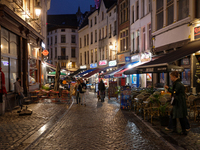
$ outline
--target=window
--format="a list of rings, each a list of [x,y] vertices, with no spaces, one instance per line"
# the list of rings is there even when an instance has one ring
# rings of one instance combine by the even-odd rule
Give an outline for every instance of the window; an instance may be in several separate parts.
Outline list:
[[[82,48],[82,39],[80,37],[80,48]]]
[[[51,36],[51,46],[53,42],[53,38]]]
[[[76,63],[74,62],[72,62],[72,68],[75,68],[76,67]]]
[[[55,58],[57,58],[57,47],[55,47]]]
[[[140,33],[138,29],[137,34],[137,50],[139,53],[140,48],[139,45],[139,41]]]
[[[134,11],[134,6],[132,6],[132,23],[134,23],[134,14],[135,16]]]
[[[95,44],[97,41],[97,30],[95,30]]]
[[[51,60],[53,57],[53,49],[51,47]]]
[[[55,33],[57,33],[57,29],[56,28]]]
[[[1,31],[1,46],[2,44],[1,50],[1,54],[8,54],[8,56],[2,57],[1,55],[1,64],[2,72],[4,72],[5,78],[5,82],[6,90],[8,91],[12,91],[14,90],[14,86],[13,86],[15,81],[18,76],[18,59],[17,61],[18,55],[18,47],[19,47],[18,43],[19,39],[18,36],[10,32],[2,27],[0,33]],[[12,58],[9,57],[9,54],[13,55],[12,56]]]
[[[84,36],[84,48],[86,45],[86,36]]]
[[[80,53],[80,65],[82,65],[82,53]]]
[[[61,35],[61,43],[66,43],[66,39],[65,35]]]
[[[87,34],[87,45],[89,45],[89,34]]]
[[[151,6],[152,8],[151,4],[151,0],[148,0],[148,4],[149,8],[148,6],[148,12],[152,11],[151,10]]]
[[[123,3],[122,2],[119,8],[120,8],[120,23],[122,24],[123,23],[125,22],[128,21],[128,13],[130,12],[128,10],[129,7],[128,7],[128,4],[126,4],[126,2],[123,2]],[[128,2],[127,3],[128,3]]]
[[[116,7],[114,10],[114,14],[116,11]]]
[[[75,35],[71,35],[71,43],[76,43],[76,36]]]
[[[104,53],[104,48],[103,46],[102,55],[102,60],[104,60],[104,56],[105,52]]]
[[[149,47],[151,47],[151,38],[152,40],[151,33],[151,24],[149,24]]]
[[[109,18],[111,15],[111,11],[109,14]]]
[[[196,8],[195,12],[197,13],[195,14],[196,16],[194,17],[199,18],[200,18],[200,10],[199,12],[200,8],[200,1],[198,0],[196,0],[195,4]]]
[[[86,51],[84,52],[85,56],[85,66],[86,64]]]
[[[189,16],[189,0],[179,0],[178,3],[178,20],[181,20]]]
[[[72,47],[71,50],[71,56],[72,58],[76,58],[76,51],[75,47]]]
[[[66,62],[61,62],[61,66],[62,68],[66,68]]]
[[[90,27],[92,27],[92,18],[90,21]]]
[[[156,9],[157,23],[157,30],[161,29],[163,26],[163,0],[156,0]]]
[[[146,40],[145,30],[145,26],[143,29],[143,51],[145,51],[146,45],[145,47],[146,42],[145,38]]]
[[[137,8],[136,9],[136,20],[140,19],[139,18],[139,2],[137,0],[136,5]]]
[[[167,24],[169,25],[173,23],[174,19],[174,3],[173,2],[175,1],[171,0],[167,0]]]
[[[101,48],[99,49],[100,53],[100,61],[101,59]]]
[[[99,29],[99,40],[101,40],[101,29]]]
[[[102,28],[102,39],[104,39],[104,28]]]
[[[95,48],[95,62],[97,62],[97,48]]]
[[[109,47],[105,46],[106,51],[105,54],[105,59],[108,59],[108,48]]]
[[[107,25],[105,28],[105,37],[107,37]]]
[[[87,51],[87,57],[88,59],[87,64],[89,64],[89,51]]]
[[[72,29],[72,32],[75,32],[75,29]]]
[[[97,17],[95,15],[95,26],[97,23]]]
[[[55,45],[57,42],[57,36],[55,36]]]
[[[66,56],[66,52],[65,54],[66,48],[65,47],[61,47],[61,56]]]
[[[93,32],[91,32],[91,44],[93,44]]]
[[[129,40],[128,36],[129,38],[128,34],[128,30],[124,30],[120,32],[120,50],[121,52],[124,51],[128,50],[128,44],[129,46],[128,42],[129,44],[128,38]]]
[[[111,30],[112,27],[110,23],[109,28],[109,38],[111,38],[112,33],[111,35],[112,32],[112,28]]]
[[[91,63],[93,63],[93,50],[91,50]]]
[[[132,42],[132,52],[136,51],[135,50],[135,36],[133,31],[132,37],[133,35],[132,39],[133,37]]]
[[[113,36],[117,35],[116,34],[116,33],[117,29],[116,31],[117,26],[117,22],[115,20],[114,23],[114,27]]]
[[[61,29],[61,32],[65,32],[65,29]]]
[[[104,12],[102,12],[102,20],[104,20]]]

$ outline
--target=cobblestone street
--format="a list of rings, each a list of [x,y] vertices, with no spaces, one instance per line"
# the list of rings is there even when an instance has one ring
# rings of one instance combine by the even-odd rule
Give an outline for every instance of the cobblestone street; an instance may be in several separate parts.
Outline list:
[[[69,111],[56,126],[43,137],[35,143],[26,149],[36,149],[52,150],[83,149],[87,150],[102,149],[102,150],[109,149],[124,149],[122,150],[136,149],[140,150],[143,149],[147,150],[158,149],[170,149],[163,140],[160,139],[136,117],[128,111],[121,111],[119,108],[119,103],[116,102],[116,100],[107,100],[107,98],[105,102],[98,102],[97,99],[93,93],[91,93],[86,97],[87,101],[87,106],[83,106],[75,104],[72,107]]]

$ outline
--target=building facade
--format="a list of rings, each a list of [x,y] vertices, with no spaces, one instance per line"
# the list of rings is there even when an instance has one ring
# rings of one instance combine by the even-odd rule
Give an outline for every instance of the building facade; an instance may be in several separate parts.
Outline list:
[[[8,92],[8,100],[15,100],[11,97],[16,95],[12,92],[14,92],[14,83],[17,77],[21,78],[21,86],[23,87],[25,94],[34,89],[38,89],[42,82],[42,68],[42,57],[41,53],[43,49],[42,46],[45,47],[46,41],[46,20],[47,18],[46,13],[50,6],[50,0],[36,0],[32,1],[28,0],[18,0],[14,1],[10,0],[2,0],[0,4],[0,27],[1,59],[1,68],[5,75],[6,89]]]

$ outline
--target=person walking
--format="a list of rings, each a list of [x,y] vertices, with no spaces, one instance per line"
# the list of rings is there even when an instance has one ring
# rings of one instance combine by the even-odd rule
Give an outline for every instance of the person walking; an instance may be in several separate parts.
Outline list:
[[[102,80],[101,78],[99,85],[98,86],[99,94],[101,98],[101,102],[104,102],[105,94],[105,85]]]
[[[86,105],[85,93],[86,91],[86,85],[83,81],[82,78],[79,82],[78,90],[79,92],[80,101],[81,105],[87,106]]]
[[[186,119],[187,113],[186,100],[185,95],[185,91],[184,86],[181,82],[181,81],[178,77],[178,72],[176,71],[172,71],[170,75],[170,78],[173,83],[173,86],[171,90],[166,84],[165,87],[172,95],[172,99],[171,103],[173,106],[172,112],[173,120],[172,118],[173,126],[173,131],[171,132],[177,133],[177,125],[176,118],[180,118],[179,119],[181,126],[182,130],[181,134],[186,135],[187,135],[186,128],[185,117]]]
[[[22,101],[24,97],[22,89],[20,85],[21,79],[18,77],[16,82],[14,83],[15,85],[15,91],[17,95],[16,97],[21,108],[22,110],[22,105],[23,107],[22,102]]]
[[[78,105],[80,103],[79,92],[78,87],[80,83],[80,81],[78,79],[74,88],[75,90],[76,101]],[[79,81],[79,82],[78,83],[78,81]]]

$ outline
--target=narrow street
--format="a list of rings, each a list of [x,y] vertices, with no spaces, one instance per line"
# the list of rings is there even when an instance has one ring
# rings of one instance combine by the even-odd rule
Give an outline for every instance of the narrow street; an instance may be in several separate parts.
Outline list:
[[[147,150],[158,149],[170,149],[165,143],[165,142],[160,139],[151,131],[136,117],[129,111],[123,111],[119,109],[119,104],[116,100],[112,99],[112,100],[105,99],[105,102],[98,102],[95,94],[90,92],[86,97],[87,101],[87,106],[85,106],[74,104],[65,116],[46,134],[36,142],[25,149],[31,149],[38,150],[36,149],[52,150],[83,149],[87,150],[102,149],[102,150],[109,149],[124,149],[122,150],[136,149],[140,150],[143,149]]]

